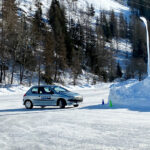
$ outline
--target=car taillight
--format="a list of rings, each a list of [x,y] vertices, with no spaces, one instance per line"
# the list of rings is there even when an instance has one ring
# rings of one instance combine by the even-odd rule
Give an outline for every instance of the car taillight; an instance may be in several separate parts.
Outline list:
[[[27,94],[24,94],[24,98],[26,95]]]

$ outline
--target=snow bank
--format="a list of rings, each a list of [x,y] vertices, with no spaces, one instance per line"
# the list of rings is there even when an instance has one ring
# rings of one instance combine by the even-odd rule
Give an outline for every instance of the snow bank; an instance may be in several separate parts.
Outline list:
[[[124,82],[113,84],[110,89],[109,99],[112,100],[114,105],[121,107],[127,106],[130,107],[139,107],[143,108],[147,107],[150,108],[150,77],[144,80],[139,82],[138,80],[129,80]]]
[[[75,82],[76,84],[74,87],[74,81],[72,72],[69,70],[60,75],[60,81],[57,83],[53,83],[54,85],[63,86],[63,87],[68,89],[69,90],[78,90],[98,88],[100,85],[100,87],[104,84],[100,81],[99,77],[89,72],[82,70],[82,74],[79,75]],[[10,83],[11,73],[12,72],[7,72],[7,74],[5,84],[7,85],[1,84],[0,85],[0,96],[3,95],[11,95],[22,94],[22,95],[26,93],[26,92],[30,87],[29,88],[29,83],[28,78],[24,76],[23,85],[20,85],[20,79],[19,72],[15,73],[14,74],[14,78],[12,86]],[[32,81],[32,85],[30,86],[34,86],[38,84],[38,82],[37,73],[35,72],[34,71]],[[46,85],[46,84],[42,79],[41,84],[42,85]]]
[[[78,91],[83,90],[92,89],[101,87],[101,86],[105,84],[100,81],[98,81],[98,76],[92,74],[84,71],[82,71],[82,74],[76,80],[76,84],[74,87],[73,82],[73,75],[72,77],[71,73],[67,72],[61,75],[61,79],[60,83],[53,83],[54,85],[63,86],[65,88],[66,88],[71,91],[80,90]],[[28,82],[24,82],[24,85],[20,85],[19,82],[19,75],[17,74],[15,74],[14,83],[13,85],[7,84],[9,85],[0,85],[0,96],[3,95],[15,95],[20,94],[22,95],[26,93],[26,92],[30,87],[28,86]],[[35,76],[34,80],[32,82],[32,86],[37,85],[38,81],[38,78]],[[45,85],[47,84],[43,81],[42,80],[41,85]],[[97,81],[93,81],[93,78],[97,79],[95,80]]]
[[[21,95],[25,94],[25,93],[30,87],[25,86],[21,85],[6,85],[8,86],[0,87],[0,96],[5,95],[14,95],[23,94]],[[1,96],[0,98],[1,100]]]
[[[8,95],[19,95],[17,94],[21,95],[25,94],[32,86],[31,87],[22,85],[6,85],[8,86],[0,87],[0,96],[5,95],[5,96]],[[87,84],[78,85],[74,86],[69,84],[63,86],[63,85],[59,83],[55,83],[55,85],[61,86],[71,91],[84,91],[88,90],[99,89],[103,86],[107,85],[110,86],[111,84],[112,83],[104,84],[106,83],[101,83],[99,82],[98,84],[94,85],[86,83]]]

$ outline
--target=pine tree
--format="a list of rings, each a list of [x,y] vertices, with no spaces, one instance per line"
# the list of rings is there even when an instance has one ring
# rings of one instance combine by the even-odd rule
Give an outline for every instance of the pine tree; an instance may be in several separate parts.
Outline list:
[[[128,32],[127,29],[128,31],[128,26],[126,20],[125,21],[124,17],[122,13],[120,13],[119,18],[119,34],[120,38],[128,38]]]
[[[67,44],[70,40],[68,36],[67,29],[65,13],[65,11],[64,7],[61,7],[59,1],[57,0],[52,0],[52,1],[49,12],[48,11],[49,22],[52,28],[54,34],[55,42],[56,46],[55,44],[55,81],[57,81],[57,77],[59,73],[59,69],[63,70],[64,71],[67,66],[67,62],[66,55],[67,57],[67,52],[69,53],[70,50],[69,49],[70,44]],[[59,43],[57,42],[58,40],[59,42]]]
[[[106,40],[106,41],[110,41],[109,40],[111,36],[111,34],[108,20],[107,19],[104,11],[102,12],[101,13],[101,17],[100,17],[102,29],[103,29],[103,35],[105,36]]]
[[[146,44],[145,29],[142,25],[140,21],[137,17],[133,16],[132,19],[130,27],[131,30],[130,39],[132,43],[133,51],[133,57],[136,58],[143,58],[145,61],[147,57]]]
[[[106,47],[107,37],[106,39],[106,34],[104,32],[104,26],[105,24],[103,19],[106,18],[103,15],[104,12],[101,12],[99,17],[97,18],[96,27],[96,48],[93,52],[94,60],[94,67],[93,72],[99,76],[103,81],[107,82],[108,80],[113,81],[115,79],[116,75],[116,65],[113,52],[112,49],[113,49],[111,46],[110,50]],[[105,18],[102,18],[103,17]]]
[[[123,74],[121,68],[120,64],[119,63],[118,61],[117,68],[117,77],[121,78]]]
[[[75,26],[75,33],[73,39],[74,45],[73,45],[75,50],[77,51],[79,55],[79,59],[80,61],[81,67],[84,67],[85,68],[84,64],[86,63],[84,63],[85,59],[85,43],[84,45],[85,42],[84,31],[83,27],[80,22],[79,19],[77,23]]]
[[[95,15],[95,9],[93,5],[91,3],[91,6],[87,9],[89,9],[88,12],[91,17],[94,17]]]
[[[27,23],[27,19],[25,15],[23,13],[20,17],[19,27],[18,31],[19,33],[17,41],[18,41],[18,45],[16,51],[17,56],[16,60],[18,64],[19,62],[20,78],[20,84],[23,84],[23,80],[25,75],[25,71],[28,70],[28,76],[26,73],[26,77],[29,76],[29,85],[31,85],[33,73],[34,70],[35,72],[36,64],[36,56],[34,56],[34,51],[33,42],[32,38],[33,38],[32,34],[33,35],[31,26]]]
[[[72,69],[71,67],[73,74],[73,84],[76,85],[77,84],[76,81],[79,75],[80,73],[81,75],[81,69],[80,60],[79,51],[74,50],[73,53],[73,61],[74,63],[72,65]]]
[[[44,54],[44,58],[45,72],[44,77],[43,77],[46,83],[51,84],[52,84],[53,80],[54,72],[54,51],[55,47],[54,47],[55,45],[53,37],[53,34],[51,32],[47,32],[45,39]]]
[[[2,1],[2,30],[1,47],[1,51],[0,55],[1,63],[0,83],[2,80],[2,78],[3,76],[5,81],[6,72],[5,74],[5,69],[2,69],[7,65],[10,60],[12,61],[12,74],[13,74],[15,66],[16,56],[17,40],[16,40],[18,35],[17,31],[18,27],[18,23],[17,8],[15,1],[16,0],[10,0],[6,1]]]
[[[110,28],[110,32],[112,37],[116,37],[117,35],[118,30],[117,26],[118,28],[117,19],[113,10],[112,9],[110,16],[110,22],[109,20]]]
[[[130,35],[129,35],[131,43],[132,43],[132,48],[133,50],[132,55],[132,59],[130,60],[128,65],[126,69],[126,76],[127,80],[129,78],[139,77],[139,79],[140,81],[143,77],[145,73],[146,75],[146,70],[147,56],[146,40],[145,33],[145,29],[141,22],[140,21],[137,17],[138,16],[132,15],[131,18],[132,18],[130,22]]]
[[[86,17],[84,21],[84,26],[83,26],[85,31],[84,32],[85,40],[84,44],[85,42],[85,65],[91,69],[92,69],[93,63],[93,52],[95,48],[95,33],[94,33],[95,31],[92,26],[93,17],[95,17],[91,13],[91,9],[93,6],[90,7],[87,3],[87,7],[86,12],[84,12],[86,15]]]
[[[45,31],[46,33],[45,28],[45,23],[43,21],[42,16],[42,12],[41,5],[38,1],[37,3],[37,9],[34,16],[32,24],[32,32],[34,32],[34,36],[35,42],[34,40],[36,51],[36,56],[38,61],[37,62],[38,66],[37,64],[38,80],[38,85],[40,85],[41,79],[41,67],[43,60],[43,52],[42,48],[43,50],[44,41]]]
[[[149,0],[138,0],[132,1],[128,0],[128,2],[127,0],[128,4],[131,8],[132,14],[141,16],[145,16],[146,18],[150,18],[149,10],[150,6]]]

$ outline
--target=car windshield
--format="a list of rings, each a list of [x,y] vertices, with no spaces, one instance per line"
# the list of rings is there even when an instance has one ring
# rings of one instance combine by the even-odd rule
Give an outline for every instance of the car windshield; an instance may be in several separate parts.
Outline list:
[[[53,88],[55,89],[54,90],[58,93],[65,92],[70,92],[66,89],[58,86]]]

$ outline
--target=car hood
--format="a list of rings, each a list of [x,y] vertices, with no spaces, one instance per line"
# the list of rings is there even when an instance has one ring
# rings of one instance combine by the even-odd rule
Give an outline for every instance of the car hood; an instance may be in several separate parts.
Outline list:
[[[71,92],[64,92],[60,94],[63,94],[61,95],[72,97],[81,96],[77,93]]]

